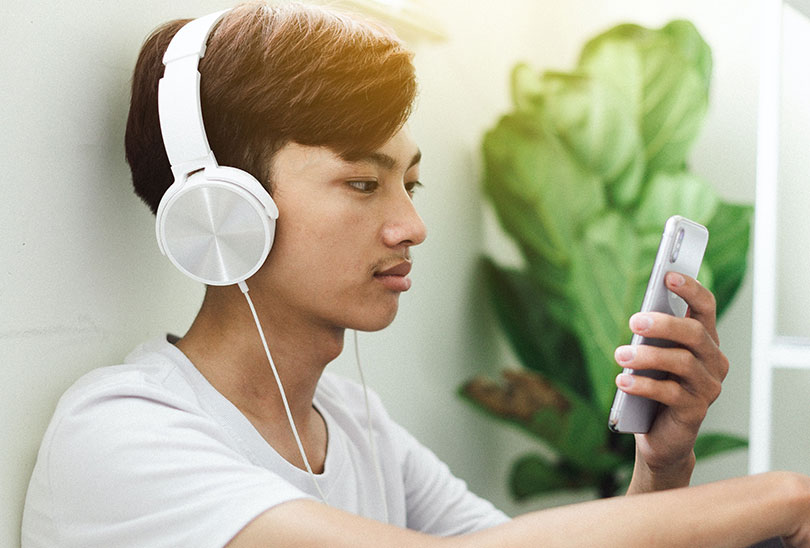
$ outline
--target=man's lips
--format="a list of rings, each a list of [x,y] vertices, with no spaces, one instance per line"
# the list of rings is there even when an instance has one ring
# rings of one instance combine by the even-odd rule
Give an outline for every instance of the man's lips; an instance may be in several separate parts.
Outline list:
[[[375,273],[375,276],[407,276],[411,269],[411,265],[410,261],[405,261],[401,262],[394,266],[382,271]]]
[[[374,274],[375,279],[381,282],[389,290],[397,292],[403,292],[408,290],[411,286],[411,280],[407,276],[411,269],[411,261],[405,260],[393,266]]]

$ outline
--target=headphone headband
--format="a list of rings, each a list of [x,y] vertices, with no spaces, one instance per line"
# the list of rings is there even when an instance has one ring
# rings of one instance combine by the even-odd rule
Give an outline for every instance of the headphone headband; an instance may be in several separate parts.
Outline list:
[[[264,187],[249,173],[232,167],[219,166],[208,142],[201,111],[199,60],[204,56],[208,37],[214,26],[228,10],[224,10],[191,21],[178,30],[168,46],[163,59],[165,70],[158,86],[158,110],[164,145],[170,163],[174,181],[164,194],[158,207],[156,218],[156,235],[160,249],[181,272],[196,280],[211,285],[227,285],[239,283],[251,276],[262,266],[273,243],[278,208]]]
[[[208,37],[214,26],[229,10],[223,10],[191,21],[182,27],[172,39],[163,57],[165,70],[158,87],[158,104],[163,140],[175,180],[181,180],[187,176],[189,172],[207,166],[217,166],[216,160],[209,144],[203,122],[200,98],[200,75],[198,69],[199,60],[204,56]]]

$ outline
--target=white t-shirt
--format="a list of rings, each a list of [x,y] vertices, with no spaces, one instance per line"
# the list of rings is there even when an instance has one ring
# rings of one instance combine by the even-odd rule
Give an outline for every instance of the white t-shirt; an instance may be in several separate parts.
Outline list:
[[[319,499],[308,473],[292,465],[277,454],[233,404],[214,389],[178,348],[161,338],[138,347],[121,365],[97,369],[80,378],[61,398],[42,443],[27,494],[22,531],[22,547],[190,547],[223,546],[249,522],[270,507],[297,498]],[[390,523],[443,537],[490,527],[509,519],[490,504],[469,492],[464,482],[454,477],[443,463],[390,418],[374,393],[370,395],[373,426],[385,488]],[[329,435],[324,471],[317,479],[331,506],[382,521],[384,512],[368,441],[367,422],[362,388],[356,383],[325,372],[318,385],[313,403],[325,420]]]

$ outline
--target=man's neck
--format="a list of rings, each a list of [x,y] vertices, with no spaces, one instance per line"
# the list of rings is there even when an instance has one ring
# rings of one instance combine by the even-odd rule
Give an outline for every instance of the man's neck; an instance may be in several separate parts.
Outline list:
[[[277,384],[247,302],[236,286],[221,288],[209,288],[202,307],[186,335],[176,344],[213,386],[247,415],[251,415],[261,420],[279,420],[286,417]],[[300,318],[293,317],[265,299],[256,298],[256,309],[294,418],[303,422],[311,412],[315,388],[326,365],[340,354],[343,346],[344,330],[309,324]]]

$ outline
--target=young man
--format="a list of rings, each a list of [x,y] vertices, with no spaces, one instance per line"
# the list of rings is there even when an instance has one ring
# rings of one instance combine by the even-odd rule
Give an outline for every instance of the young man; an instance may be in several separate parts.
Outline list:
[[[198,317],[183,338],[164,336],[137,348],[122,365],[98,370],[83,377],[62,398],[43,442],[29,489],[23,523],[23,546],[352,546],[743,546],[770,536],[787,535],[799,545],[810,547],[810,481],[793,474],[769,474],[685,490],[694,467],[693,443],[708,407],[718,394],[729,364],[718,348],[713,296],[693,280],[672,274],[667,285],[690,304],[691,319],[652,314],[631,318],[634,332],[678,342],[681,348],[618,348],[617,360],[624,365],[665,370],[677,380],[619,379],[622,390],[656,399],[667,405],[650,434],[637,437],[637,458],[629,493],[642,494],[535,513],[511,520],[472,493],[431,453],[388,417],[380,401],[372,397],[367,411],[361,387],[323,371],[342,350],[345,329],[379,330],[394,320],[400,295],[410,288],[411,248],[426,239],[426,229],[411,200],[419,184],[420,151],[405,125],[416,90],[410,54],[394,37],[370,24],[309,6],[248,4],[229,11],[209,36],[207,52],[200,62],[202,108],[207,136],[220,164],[248,171],[270,191],[279,211],[272,251],[247,282],[278,373],[277,382],[243,293],[237,285],[209,285]],[[136,191],[154,211],[173,180],[160,132],[156,92],[168,43],[185,21],[176,21],[159,28],[145,43],[136,67],[126,145]]]

